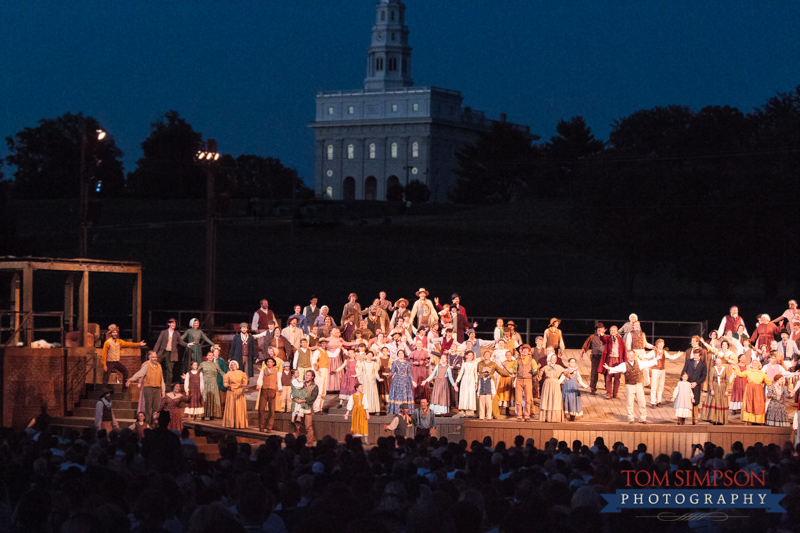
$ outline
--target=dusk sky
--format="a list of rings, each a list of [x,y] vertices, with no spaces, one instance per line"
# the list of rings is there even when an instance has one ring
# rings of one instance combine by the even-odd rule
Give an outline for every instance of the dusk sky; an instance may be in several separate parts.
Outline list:
[[[23,0],[0,2],[3,97],[0,101],[0,135],[4,138],[43,119],[79,112],[96,117],[124,151],[125,172],[133,171],[152,121],[174,108],[205,138],[217,138],[220,151],[236,156],[244,153],[277,157],[313,184],[313,135],[306,125],[314,119],[314,96],[319,90],[361,89],[365,74],[366,52],[374,19],[375,1],[135,1],[84,1],[76,2]],[[555,133],[557,121],[581,114],[598,137],[605,141],[614,120],[656,105],[682,104],[697,110],[707,105],[732,105],[747,113],[778,92],[788,92],[800,83],[800,2],[680,1],[439,1],[407,0],[406,18],[412,52],[412,75],[416,85],[432,85],[461,91],[465,105],[484,111],[493,119],[506,112],[509,120],[528,125],[545,140]],[[2,167],[6,178],[12,178],[12,168]],[[0,158],[9,154],[3,141]]]

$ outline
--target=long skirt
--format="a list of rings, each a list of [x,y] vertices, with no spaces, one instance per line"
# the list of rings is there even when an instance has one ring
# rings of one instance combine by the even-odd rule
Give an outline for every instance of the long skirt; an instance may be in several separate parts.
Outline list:
[[[513,382],[514,378],[510,376],[508,377],[500,376],[496,388],[497,395],[497,400],[503,407],[508,406],[509,402],[513,400]]]
[[[746,387],[747,385],[747,378],[745,377],[736,376],[733,381],[729,405],[729,410],[741,410]]]
[[[339,368],[343,362],[341,355],[341,349],[338,349],[333,352],[334,356],[329,353],[329,372],[327,388],[327,392],[338,391],[340,390],[341,384],[342,372],[335,372],[334,369]]]
[[[364,408],[360,401],[355,402],[351,413],[351,434],[354,436],[368,436],[369,432],[368,426],[368,422]]]
[[[752,383],[748,380],[744,394],[741,421],[747,422],[763,424],[765,420],[765,406],[764,385]]]
[[[565,380],[562,386],[562,391],[564,407],[564,411],[568,414],[574,416],[582,416],[582,405],[581,392],[576,377]]]
[[[391,388],[388,399],[387,408],[387,414],[391,415],[400,413],[400,405],[407,404],[410,409],[414,407],[414,397],[411,376],[395,376],[391,383]]]
[[[204,412],[204,416],[211,418],[217,418],[222,417],[222,411],[219,391],[218,390],[216,377],[209,379],[205,379],[204,384],[203,402]]]
[[[705,402],[703,406],[703,419],[715,424],[723,424],[727,423],[729,411],[729,405],[728,396],[726,396],[728,381],[724,379],[720,386],[715,379],[712,383],[710,391],[706,396]],[[710,392],[714,393],[713,397]]]
[[[540,404],[539,419],[542,422],[563,422],[563,400],[559,380],[555,378],[546,378],[543,383],[542,387]]]
[[[431,397],[431,409],[435,415],[443,415],[449,413],[450,409],[450,389],[448,380],[446,376],[438,375],[437,376],[434,381],[434,385]]]

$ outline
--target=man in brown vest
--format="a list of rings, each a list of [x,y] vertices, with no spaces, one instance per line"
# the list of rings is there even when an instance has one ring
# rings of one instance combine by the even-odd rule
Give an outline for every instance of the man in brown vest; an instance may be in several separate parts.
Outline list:
[[[643,362],[639,361],[633,352],[627,352],[627,361],[618,365],[611,367],[604,363],[604,367],[608,374],[620,373],[624,373],[626,390],[628,423],[634,424],[634,399],[639,407],[639,418],[642,424],[649,424],[646,420],[646,402],[643,387],[643,382],[642,370],[656,365],[655,359]]]
[[[152,422],[153,416],[159,409],[161,402],[165,395],[165,385],[162,373],[161,365],[157,362],[159,356],[153,351],[148,351],[148,361],[143,364],[140,369],[126,382],[126,386],[130,386],[130,383],[143,380],[143,385],[145,421],[149,424]]]
[[[633,351],[639,361],[647,360],[646,349],[653,350],[653,345],[647,342],[645,334],[641,329],[641,323],[636,319],[632,324],[632,329],[624,336],[627,353]],[[649,368],[643,371],[643,382],[644,386],[650,386],[650,381]]]
[[[515,391],[516,415],[518,421],[522,421],[524,415],[524,421],[529,422],[531,419],[531,412],[535,410],[533,399],[533,378],[536,374],[538,369],[538,364],[530,355],[531,348],[527,343],[520,347],[520,355],[517,360],[517,369]],[[539,417],[534,412],[534,418]]]
[[[275,399],[278,393],[282,391],[282,384],[279,378],[279,372],[275,367],[276,362],[274,358],[268,357],[266,361],[262,366],[257,381],[257,390],[259,390],[259,405],[258,409],[259,417],[259,430],[263,432],[271,432],[273,427],[274,417],[274,409]],[[268,412],[265,425],[265,412]]]

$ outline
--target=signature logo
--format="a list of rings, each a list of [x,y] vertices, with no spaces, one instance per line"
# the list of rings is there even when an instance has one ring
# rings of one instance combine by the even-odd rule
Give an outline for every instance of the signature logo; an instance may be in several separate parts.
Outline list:
[[[651,515],[637,516],[637,518],[657,518],[659,521],[670,522],[705,520],[719,522],[725,521],[731,518],[746,518],[746,516],[731,516],[725,513],[721,512],[694,513],[678,514],[670,512],[663,512],[656,515]]]

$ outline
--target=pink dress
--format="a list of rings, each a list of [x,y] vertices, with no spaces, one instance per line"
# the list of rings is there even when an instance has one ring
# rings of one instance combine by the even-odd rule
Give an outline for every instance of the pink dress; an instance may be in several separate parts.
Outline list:
[[[337,372],[334,370],[338,368],[343,364],[343,359],[341,354],[342,348],[342,341],[341,337],[334,337],[332,336],[328,338],[328,344],[327,349],[329,357],[329,371],[327,391],[339,391],[341,387],[342,377],[343,372]]]
[[[340,391],[340,399],[349,399],[350,396],[355,393],[355,387],[359,380],[355,376],[357,372],[357,361],[347,359]]]

